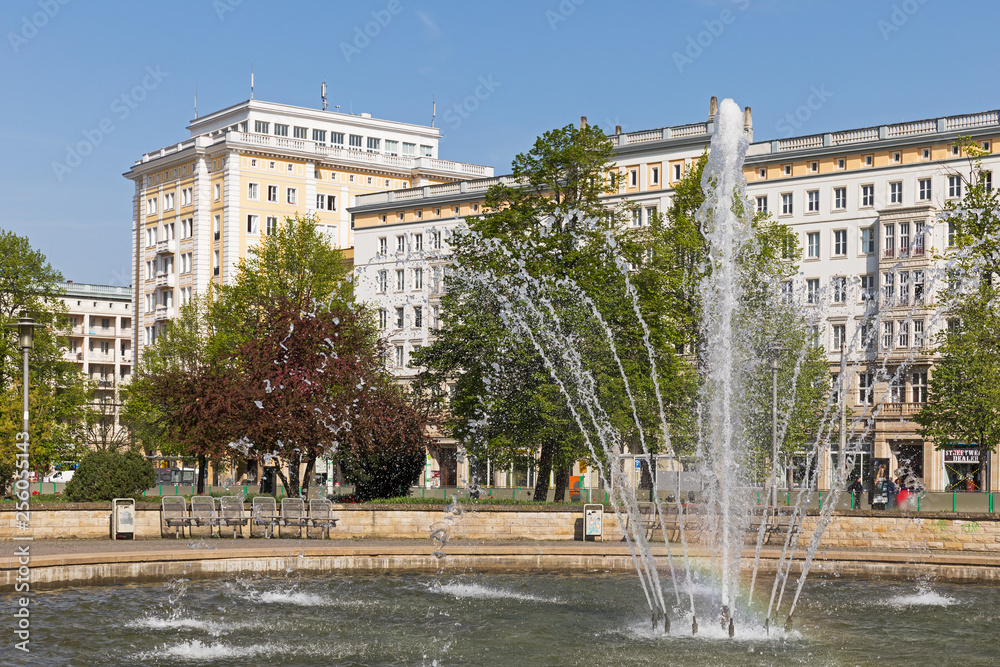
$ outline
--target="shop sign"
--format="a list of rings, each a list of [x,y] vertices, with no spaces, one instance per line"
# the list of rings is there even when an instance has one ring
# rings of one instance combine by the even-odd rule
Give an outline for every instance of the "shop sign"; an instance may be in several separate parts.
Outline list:
[[[944,450],[944,462],[955,464],[979,464],[979,448],[962,448],[960,449],[954,449]]]

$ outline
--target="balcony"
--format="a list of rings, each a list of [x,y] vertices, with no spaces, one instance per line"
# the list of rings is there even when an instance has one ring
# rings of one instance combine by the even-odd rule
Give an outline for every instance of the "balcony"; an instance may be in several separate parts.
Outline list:
[[[115,355],[113,350],[108,352],[103,352],[99,350],[95,350],[91,349],[89,353],[89,362],[102,362],[113,363],[115,359]]]
[[[896,418],[914,415],[920,411],[923,407],[925,403],[886,403],[881,406],[879,413],[879,417]]]
[[[117,334],[115,327],[90,327],[86,332],[91,336],[96,336],[115,337]]]
[[[171,243],[170,241],[159,241],[156,245],[156,254],[172,254]]]
[[[156,273],[156,287],[170,287],[174,286],[175,280],[174,274],[160,273]]]
[[[895,249],[893,248],[885,248],[883,251],[883,258],[887,258],[890,259],[895,257]]]
[[[156,321],[165,321],[173,317],[173,309],[167,306],[160,306],[156,306],[154,316]]]

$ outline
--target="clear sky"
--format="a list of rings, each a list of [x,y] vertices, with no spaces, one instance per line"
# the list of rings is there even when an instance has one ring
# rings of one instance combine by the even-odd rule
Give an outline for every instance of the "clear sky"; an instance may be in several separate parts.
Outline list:
[[[0,16],[0,227],[27,236],[69,280],[129,285],[132,185],[122,175],[141,154],[186,138],[196,90],[201,115],[247,99],[253,62],[256,99],[319,107],[321,81],[328,81],[331,108],[429,125],[432,94],[438,101],[437,123],[446,137],[439,154],[446,159],[491,165],[504,174],[515,154],[528,148],[539,133],[586,117],[603,128],[630,131],[705,120],[710,96],[729,97],[753,109],[755,141],[998,108],[996,32],[1000,26],[1000,3],[995,0],[668,0],[640,2],[585,0],[507,0],[502,2],[393,0],[343,2],[314,0],[173,0],[159,3],[110,0],[3,0]],[[67,155],[83,141],[87,155]]]

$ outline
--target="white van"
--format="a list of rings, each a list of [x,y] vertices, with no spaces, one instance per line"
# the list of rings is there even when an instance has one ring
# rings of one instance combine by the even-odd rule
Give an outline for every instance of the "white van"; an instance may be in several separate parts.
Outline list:
[[[74,476],[75,470],[59,470],[51,472],[51,473],[43,478],[43,482],[48,483],[67,483]]]

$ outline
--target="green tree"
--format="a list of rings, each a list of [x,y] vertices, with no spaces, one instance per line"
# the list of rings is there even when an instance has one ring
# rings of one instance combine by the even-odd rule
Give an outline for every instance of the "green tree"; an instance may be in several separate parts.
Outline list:
[[[989,453],[995,451],[1000,440],[1000,384],[996,380],[1000,375],[1000,313],[997,308],[1000,290],[990,286],[983,286],[961,300],[949,313],[953,325],[940,336],[944,340],[937,350],[937,358],[930,377],[927,401],[914,419],[921,427],[921,434],[926,438],[933,438],[936,449],[945,449],[961,443],[978,445],[980,462],[986,462]],[[988,476],[984,474],[983,491],[990,491]]]
[[[66,485],[66,497],[73,502],[85,502],[108,501],[118,497],[138,497],[143,491],[154,486],[157,480],[152,464],[137,452],[130,452],[123,454],[113,451],[94,451],[84,455],[73,477]]]

